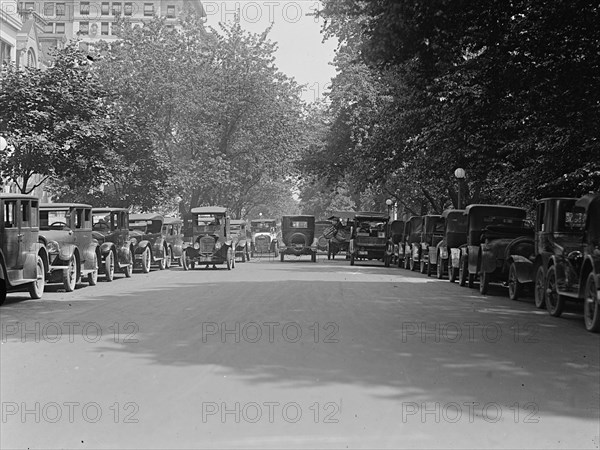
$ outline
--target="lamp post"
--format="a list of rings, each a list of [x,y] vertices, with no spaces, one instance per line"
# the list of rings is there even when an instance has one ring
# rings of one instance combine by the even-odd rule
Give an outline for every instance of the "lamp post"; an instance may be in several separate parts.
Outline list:
[[[387,199],[386,201],[387,209],[389,220],[391,220],[391,210],[393,202],[391,199]]]
[[[458,196],[457,209],[463,209],[462,195],[463,193],[463,186],[465,175],[465,170],[462,168],[457,168],[454,173],[455,176],[458,180]]]

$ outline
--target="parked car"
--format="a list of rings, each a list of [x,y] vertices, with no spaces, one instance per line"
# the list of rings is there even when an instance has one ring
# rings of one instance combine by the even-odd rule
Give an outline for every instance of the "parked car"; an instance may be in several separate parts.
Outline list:
[[[72,292],[81,278],[85,277],[90,285],[97,285],[99,262],[101,258],[97,241],[92,234],[92,206],[87,204],[69,203],[49,203],[40,205],[40,236],[47,249],[50,264],[46,282],[62,282],[66,292]]]
[[[389,217],[387,213],[373,212],[356,212],[354,219],[354,223],[352,229],[352,236],[349,244],[350,264],[354,265],[356,260],[383,260],[385,266],[389,268],[392,254],[389,250],[387,233]]]
[[[49,266],[48,254],[45,247],[39,238],[39,201],[37,197],[17,194],[0,194],[0,304],[4,303],[7,292],[26,288],[32,300],[42,298],[46,276]]]
[[[212,264],[214,268],[218,264],[226,264],[228,270],[235,268],[234,245],[230,229],[230,217],[227,208],[216,206],[208,206],[206,207],[196,207],[191,210],[192,216],[192,245],[185,248],[182,262],[184,270],[194,269],[196,264],[205,264],[207,269]]]
[[[342,253],[348,260],[349,256],[349,244],[352,232],[352,225],[354,220],[355,212],[353,211],[335,211],[328,219],[334,227],[332,235],[330,232],[326,237],[328,238],[328,259],[334,259],[337,254]]]
[[[149,273],[152,264],[157,264],[160,270],[167,269],[167,264],[169,248],[167,244],[165,231],[163,226],[164,222],[164,218],[161,214],[151,213],[145,213],[143,214],[130,214],[129,219],[130,237],[134,250],[134,267],[138,266],[142,269],[143,273]]]
[[[317,239],[317,250],[325,253],[329,253],[329,238],[325,236],[325,232],[329,237],[333,236],[333,230],[331,221],[315,221],[315,235]]]
[[[425,273],[429,276],[435,264],[430,262],[429,258],[430,248],[435,249],[438,243],[443,239],[444,221],[441,215],[425,215],[423,218],[423,225],[420,240],[420,248],[418,258],[420,273]]]
[[[467,216],[467,244],[461,248],[461,259],[459,267],[459,281],[461,286],[468,284],[471,288],[479,275],[480,281],[480,293],[486,294],[491,280],[506,281],[508,274],[507,256],[517,252],[517,247],[522,248],[524,253],[533,247],[533,230],[525,226],[526,210],[522,208],[500,205],[473,204],[466,207],[464,214]]]
[[[251,236],[249,239],[249,233],[247,229],[247,221],[238,219],[236,220],[230,220],[230,228],[235,247],[235,256],[240,258],[242,263],[247,260],[250,260],[251,252]]]
[[[600,332],[600,194],[588,194],[575,201],[571,198],[559,199],[546,199],[538,202],[537,211],[540,220],[536,222],[536,252],[540,256],[535,272],[535,287],[536,303],[544,301],[551,316],[559,317],[562,313],[567,301],[583,301],[584,319],[586,330],[593,332]],[[544,286],[543,292],[540,286]]]
[[[466,232],[466,215],[464,215],[464,210],[448,209],[442,212],[441,218],[443,223],[442,240],[434,246],[429,246],[429,263],[436,267],[436,274],[438,279],[442,279],[447,271],[450,282],[454,282],[458,277],[460,256],[460,247],[465,244],[467,239]]]
[[[417,266],[419,259],[420,245],[420,241],[423,228],[423,216],[411,216],[405,224],[404,241],[404,251],[402,254],[404,264],[404,268],[413,271]]]
[[[183,220],[178,218],[166,217],[163,224],[163,232],[167,245],[167,259],[166,263],[167,269],[171,267],[175,261],[176,261],[180,267],[182,264],[182,258],[184,245]]]
[[[388,233],[389,239],[389,244],[391,247],[392,257],[391,264],[396,265],[400,265],[400,256],[403,238],[404,229],[405,223],[403,220],[394,220],[389,223],[389,229]]]
[[[275,258],[279,256],[279,250],[277,228],[277,223],[275,219],[256,219],[251,221],[251,256],[253,257],[257,254],[261,255],[266,254],[274,254]]]
[[[315,217],[307,215],[298,215],[296,216],[283,216],[281,228],[282,230],[282,239],[280,243],[279,250],[280,259],[283,263],[285,255],[293,255],[297,256],[304,255],[310,255],[312,262],[316,262],[317,248],[317,240],[315,236]]]
[[[120,270],[127,278],[131,277],[133,271],[134,257],[134,247],[130,241],[129,230],[129,213],[127,209],[123,208],[92,208],[92,223],[93,237],[97,240],[100,247],[100,262],[99,273],[104,274],[105,280],[109,282],[113,280],[116,270]]]

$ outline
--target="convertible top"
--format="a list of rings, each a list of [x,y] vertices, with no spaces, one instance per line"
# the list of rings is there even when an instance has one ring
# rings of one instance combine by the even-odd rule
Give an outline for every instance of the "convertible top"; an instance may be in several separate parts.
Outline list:
[[[226,214],[227,212],[227,208],[218,206],[204,206],[202,207],[196,207],[191,209],[191,213],[196,214]]]
[[[361,212],[356,212],[354,218],[357,219],[367,219],[382,220],[386,221],[390,219],[387,213],[378,212],[360,211]]]
[[[130,214],[129,217],[129,221],[131,222],[142,221],[146,221],[159,220],[164,221],[164,217],[160,214],[154,213],[145,213],[141,214]]]
[[[57,210],[68,210],[72,208],[92,208],[92,206],[88,204],[72,203],[40,203],[40,209]]]

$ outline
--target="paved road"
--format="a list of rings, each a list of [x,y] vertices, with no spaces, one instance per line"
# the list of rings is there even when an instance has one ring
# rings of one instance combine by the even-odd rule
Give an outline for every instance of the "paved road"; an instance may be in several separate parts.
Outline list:
[[[25,295],[12,294],[0,311],[2,330],[0,351],[2,416],[0,439],[1,448],[201,448],[232,447],[385,448],[599,448],[600,336],[587,333],[577,308],[558,320],[534,308],[531,300],[511,302],[499,286],[487,298],[472,290],[396,268],[350,264],[321,258],[315,265],[307,260],[239,262],[234,270],[172,270],[140,274],[91,287],[83,285],[71,295],[52,288],[40,301],[25,300]]]

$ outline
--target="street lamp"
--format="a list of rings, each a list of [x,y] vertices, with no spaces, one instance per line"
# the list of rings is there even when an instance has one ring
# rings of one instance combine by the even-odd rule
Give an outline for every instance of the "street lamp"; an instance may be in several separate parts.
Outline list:
[[[391,221],[391,210],[393,202],[391,199],[387,199],[385,203],[386,203],[387,207],[388,216]]]
[[[6,148],[8,144],[6,140],[3,136],[0,136],[0,151],[4,151]]]
[[[457,168],[454,173],[455,176],[458,180],[458,196],[457,209],[463,209],[462,198],[463,185],[465,176],[465,170],[462,168]]]

